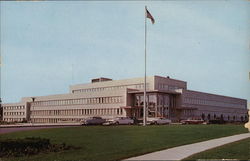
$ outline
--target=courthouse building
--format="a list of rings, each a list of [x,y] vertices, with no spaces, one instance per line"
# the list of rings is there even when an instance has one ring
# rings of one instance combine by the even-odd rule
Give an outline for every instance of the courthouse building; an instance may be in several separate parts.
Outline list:
[[[82,119],[93,116],[100,116],[106,119],[116,117],[131,117],[139,119],[142,119],[143,115],[143,100],[144,78],[137,78],[121,80],[114,80],[107,78],[98,78],[96,79],[92,79],[91,83],[75,85],[70,86],[70,91],[66,94],[43,96],[25,97],[18,103],[3,104],[3,121],[9,122],[26,120],[35,123],[54,123],[68,121],[79,121]],[[226,121],[245,121],[248,119],[247,114],[247,100],[236,98],[212,94],[189,90],[187,88],[187,82],[160,76],[148,76],[146,85],[147,93],[146,103],[147,107],[147,113],[148,117],[163,117],[171,119],[173,121],[178,121],[192,117],[195,118],[202,118],[206,120],[222,119]]]

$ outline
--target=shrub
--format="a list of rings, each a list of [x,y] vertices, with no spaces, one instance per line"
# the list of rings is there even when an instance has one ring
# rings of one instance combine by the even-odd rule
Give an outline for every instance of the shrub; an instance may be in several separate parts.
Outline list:
[[[41,138],[25,138],[23,139],[16,139],[0,140],[0,157],[8,157],[12,156],[17,157],[27,155],[33,155],[37,154],[41,152],[56,152],[60,151],[67,150],[74,147],[68,146],[65,145],[67,144],[51,144],[49,139]]]

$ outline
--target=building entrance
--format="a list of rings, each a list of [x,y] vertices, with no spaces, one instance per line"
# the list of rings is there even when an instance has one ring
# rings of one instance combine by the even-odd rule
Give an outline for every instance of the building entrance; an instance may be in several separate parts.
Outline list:
[[[169,116],[170,98],[169,94],[159,93],[148,93],[147,96],[146,101],[146,105],[148,113],[147,112],[147,117],[164,117],[168,118]],[[132,112],[134,116],[135,117],[139,119],[139,118],[143,118],[143,111],[144,99],[144,95],[142,94],[135,94],[135,99],[133,107],[134,107],[134,111]]]

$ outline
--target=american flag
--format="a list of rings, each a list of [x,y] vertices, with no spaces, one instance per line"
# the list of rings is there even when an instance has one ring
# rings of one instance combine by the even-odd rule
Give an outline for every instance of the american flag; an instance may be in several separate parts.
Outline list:
[[[146,17],[150,19],[151,19],[152,24],[156,23],[155,22],[155,21],[153,17],[147,9],[148,8],[144,8],[146,9]]]

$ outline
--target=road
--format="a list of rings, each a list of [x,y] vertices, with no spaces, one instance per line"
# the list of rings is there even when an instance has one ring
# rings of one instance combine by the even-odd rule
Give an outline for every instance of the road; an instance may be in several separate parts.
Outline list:
[[[0,127],[0,134],[11,133],[11,132],[24,131],[32,130],[41,129],[53,128],[57,128],[72,127],[76,127],[74,126],[40,126],[38,127],[12,127],[4,128]]]

